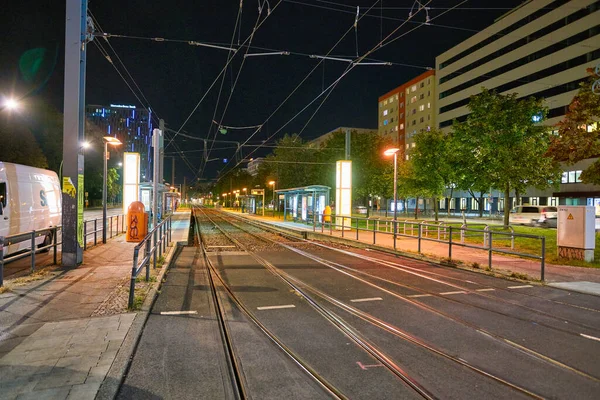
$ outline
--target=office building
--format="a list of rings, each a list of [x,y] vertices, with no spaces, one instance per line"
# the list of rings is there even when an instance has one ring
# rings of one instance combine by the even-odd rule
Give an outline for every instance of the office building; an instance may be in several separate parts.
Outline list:
[[[435,123],[435,70],[429,70],[424,73],[392,90],[379,98],[378,117],[378,135],[392,139],[395,145],[403,149],[403,158],[409,160],[411,151],[415,146],[415,137],[420,131],[432,129]]]
[[[256,157],[258,158],[254,158],[249,161],[246,169],[249,174],[254,177],[258,175],[258,172],[260,165],[264,163],[265,159],[262,157]]]
[[[492,25],[440,55],[436,59],[436,85],[437,89],[436,120],[439,128],[450,131],[453,120],[464,121],[469,113],[467,106],[470,96],[480,93],[482,87],[495,90],[499,93],[517,93],[520,98],[532,96],[544,99],[549,110],[548,119],[542,123],[552,127],[563,118],[571,101],[578,90],[579,84],[587,79],[586,69],[600,64],[600,1],[586,0],[533,0],[526,2],[497,19]],[[582,184],[578,177],[581,170],[591,163],[587,160],[573,166],[565,166],[565,173],[559,190],[551,189],[543,190],[529,189],[521,202],[534,205],[585,204],[600,206],[600,187]],[[503,211],[503,198],[493,208]]]
[[[90,105],[86,106],[86,119],[104,131],[106,136],[112,136],[117,138],[124,144],[118,148],[118,152],[136,152],[140,154],[140,164],[141,182],[150,181],[152,177],[152,165],[151,161],[152,149],[152,131],[151,110],[148,110],[130,105],[125,105],[111,104],[110,106],[94,105]]]

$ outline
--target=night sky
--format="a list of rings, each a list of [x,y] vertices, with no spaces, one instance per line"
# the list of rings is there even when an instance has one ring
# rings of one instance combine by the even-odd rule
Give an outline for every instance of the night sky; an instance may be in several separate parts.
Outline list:
[[[391,62],[393,66],[357,66],[343,78],[310,122],[310,118],[320,104],[319,100],[282,129],[287,122],[344,72],[349,63],[328,60],[321,64],[287,102],[265,123],[267,119],[319,61],[307,55],[325,55],[348,29],[352,28],[329,56],[352,58],[363,54],[372,48],[407,19],[414,2],[409,0],[362,1],[358,0],[273,0],[269,1],[244,0],[242,16],[233,43],[235,48],[249,37],[257,20],[259,4],[265,4],[260,21],[264,21],[254,35],[249,53],[273,51],[290,51],[290,56],[247,57],[224,116],[223,112],[248,48],[242,48],[231,64],[226,74],[215,119],[228,126],[265,125],[248,143],[256,144],[268,139],[270,144],[287,133],[300,133],[304,139],[312,139],[339,126],[348,126],[377,129],[377,97],[435,66],[435,56],[461,42],[519,4],[521,0],[432,0],[428,2],[431,24],[424,25],[426,14],[422,11],[397,31],[392,37],[406,35],[375,52],[368,59]],[[185,125],[185,121],[226,63],[229,51],[191,46],[187,42],[194,41],[230,47],[239,7],[239,0],[168,1],[148,0],[90,0],[89,8],[103,32],[143,38],[160,37],[183,42],[158,42],[142,39],[112,37],[109,41],[148,100],[139,101],[93,42],[88,48],[86,104],[127,104],[150,106],[175,132],[182,127],[188,136],[214,139],[216,127],[212,122],[221,83],[220,79]],[[48,57],[58,52],[57,64],[52,66],[50,77],[32,96],[38,97],[62,110],[64,47],[65,1],[27,0],[3,1],[0,16],[0,94],[21,96],[26,90],[18,66],[19,57],[31,48],[46,48]],[[182,183],[184,173],[190,181],[196,174],[201,153],[187,152],[196,148],[200,142],[180,136],[176,140],[178,148],[185,151],[193,170],[182,160],[177,160],[177,183]],[[229,130],[226,135],[216,134],[216,140],[246,141],[254,130]],[[223,164],[210,163],[202,177],[214,177]],[[234,149],[214,150],[210,157],[231,158]],[[359,21],[357,32],[353,29],[358,5],[362,16],[373,5],[371,12]],[[117,60],[104,39],[95,38],[109,52],[116,65]],[[272,148],[257,150],[252,156],[266,155]],[[165,151],[172,154],[177,148],[171,143]],[[441,13],[458,4],[457,8],[437,18]],[[244,156],[255,148],[244,148]],[[227,145],[215,143],[215,149]],[[270,3],[271,15],[266,16]],[[168,162],[165,173],[170,175]]]

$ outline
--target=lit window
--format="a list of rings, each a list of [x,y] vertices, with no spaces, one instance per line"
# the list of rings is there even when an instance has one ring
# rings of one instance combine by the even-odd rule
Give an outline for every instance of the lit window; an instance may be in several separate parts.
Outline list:
[[[411,144],[412,149],[413,148],[416,147],[416,143],[414,142],[412,143]]]
[[[388,120],[386,120],[388,119],[384,120],[383,124],[386,125],[388,124]]]
[[[568,174],[567,172],[563,172],[562,174],[561,183],[568,183]]]
[[[429,101],[427,104],[427,108],[430,109],[431,107],[431,105]]]
[[[569,171],[568,176],[568,182],[571,183],[575,183],[576,181],[576,171]]]
[[[383,116],[387,116],[388,114],[388,110],[387,109],[383,111]]]
[[[395,97],[396,100],[398,100],[398,94],[396,94]]]
[[[410,145],[408,142],[406,145],[406,149],[409,149]]]
[[[397,133],[398,129],[398,126],[395,126],[394,128],[394,132],[395,130]]]
[[[392,96],[389,100],[390,104],[391,103],[394,101],[394,97]]]
[[[404,129],[404,125],[402,122],[400,125],[400,129],[403,130]]]
[[[388,102],[386,99],[384,102],[384,105],[387,105],[388,103]]]
[[[419,107],[419,111],[424,111],[425,107],[424,105],[420,105]]]
[[[406,90],[406,94],[409,94],[410,92],[408,88]]]
[[[580,170],[581,171],[576,171],[575,178],[575,182],[582,182],[580,175],[581,175],[582,171]]]
[[[411,103],[413,103],[417,101],[417,96],[413,96],[411,99]]]
[[[409,155],[407,154],[405,158],[406,158],[407,162],[409,159]]]
[[[413,92],[417,90],[417,85],[413,85],[411,88],[412,93]]]

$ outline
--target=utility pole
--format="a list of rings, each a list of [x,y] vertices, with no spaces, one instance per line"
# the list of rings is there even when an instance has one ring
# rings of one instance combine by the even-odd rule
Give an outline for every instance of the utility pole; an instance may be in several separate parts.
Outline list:
[[[157,225],[158,220],[157,216],[159,207],[159,198],[158,189],[159,181],[158,183],[160,170],[159,166],[160,148],[160,138],[163,132],[159,129],[154,129],[152,138],[154,150],[153,169],[153,186],[152,209],[152,226],[154,229]]]
[[[171,185],[174,186],[175,186],[175,156],[174,156],[170,159],[172,159],[172,174]]]
[[[345,134],[345,160],[350,160],[351,155],[351,133],[349,129],[346,129]]]
[[[63,159],[62,228],[62,265],[68,267],[75,267],[83,262],[83,247],[84,243],[83,230],[84,174],[84,156],[81,149],[84,138],[84,125],[86,52],[88,27],[87,18],[87,0],[66,0],[64,95]]]

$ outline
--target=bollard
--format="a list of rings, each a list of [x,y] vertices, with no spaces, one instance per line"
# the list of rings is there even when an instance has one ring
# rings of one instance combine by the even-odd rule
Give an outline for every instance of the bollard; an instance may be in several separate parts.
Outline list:
[[[130,282],[130,291],[129,295],[128,308],[132,308],[134,300],[135,283],[136,277],[138,258],[139,253],[139,249],[135,247],[134,251],[133,264]]]
[[[33,230],[31,236],[31,272],[33,273],[35,270],[35,259],[36,251],[35,246],[36,248],[35,242],[36,232],[37,231]]]

